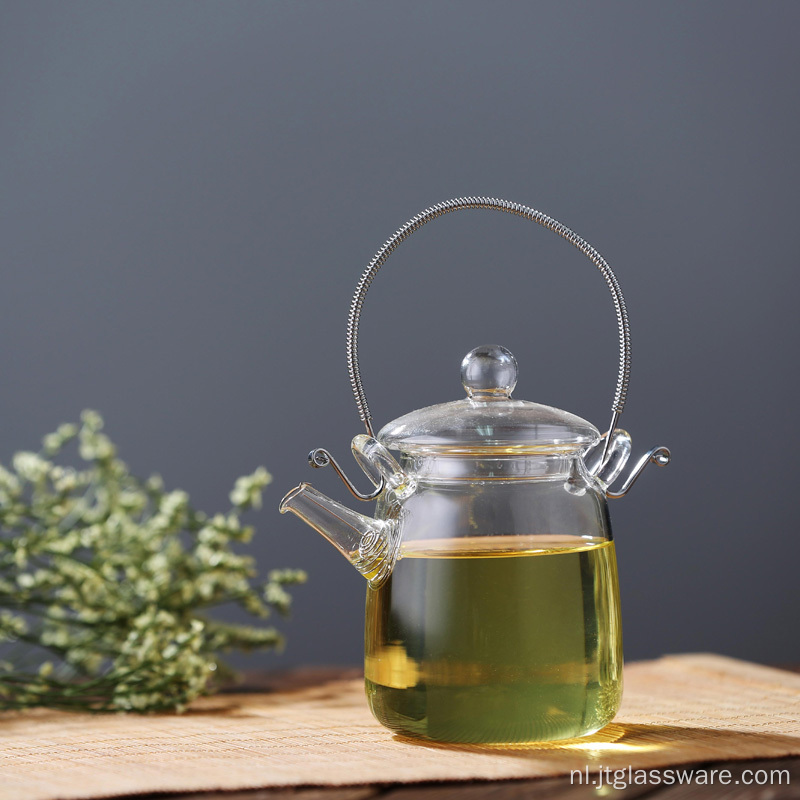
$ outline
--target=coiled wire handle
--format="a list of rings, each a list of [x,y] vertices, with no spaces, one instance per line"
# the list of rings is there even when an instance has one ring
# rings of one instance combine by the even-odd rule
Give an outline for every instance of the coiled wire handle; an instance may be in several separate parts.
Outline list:
[[[494,198],[478,197],[463,197],[442,202],[428,208],[408,221],[391,236],[378,251],[362,274],[352,299],[347,321],[347,356],[349,377],[360,417],[369,435],[374,436],[372,417],[363,387],[358,356],[358,340],[361,311],[368,290],[379,270],[399,244],[430,221],[451,212],[467,209],[491,209],[520,216],[537,223],[559,235],[586,255],[600,271],[612,295],[619,331],[619,369],[612,407],[612,419],[608,431],[613,431],[625,404],[630,374],[631,351],[629,322],[624,298],[615,274],[602,256],[588,243],[563,224],[537,210],[520,204]],[[610,435],[606,440],[603,459],[610,440]]]

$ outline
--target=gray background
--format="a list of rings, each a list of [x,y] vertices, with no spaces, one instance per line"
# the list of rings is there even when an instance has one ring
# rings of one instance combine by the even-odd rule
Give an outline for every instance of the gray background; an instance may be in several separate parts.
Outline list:
[[[647,473],[626,500],[613,503],[628,659],[699,649],[770,662],[798,661],[797,374],[799,63],[797,3],[508,3],[24,2],[0,5],[0,346],[2,461],[86,407],[99,408],[124,458],[140,473],[159,471],[207,511],[224,510],[232,480],[263,462],[273,474],[252,550],[263,567],[306,567],[310,583],[298,590],[286,654],[251,656],[250,666],[357,662],[361,656],[364,582],[335,551],[298,520],[276,514],[280,496],[303,478],[344,501],[347,496],[332,472],[311,473],[304,456],[314,446],[328,446],[352,469],[347,443],[361,428],[349,390],[344,359],[344,324],[353,284],[376,249],[406,219],[436,201],[464,194],[489,194],[533,205],[566,223],[596,246],[616,269],[627,298],[633,330],[634,366],[625,423],[638,453],[658,443],[673,448],[674,465]],[[369,294],[362,326],[364,381],[378,426],[409,409],[462,396],[457,369],[464,352],[486,341],[506,344],[522,365],[516,396],[566,408],[604,427],[615,379],[617,330],[607,289],[590,263],[552,233],[507,215],[470,211],[430,224],[394,255]]]

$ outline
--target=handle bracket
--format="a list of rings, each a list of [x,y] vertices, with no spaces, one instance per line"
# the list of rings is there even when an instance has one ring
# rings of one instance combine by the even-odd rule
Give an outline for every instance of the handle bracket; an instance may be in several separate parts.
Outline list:
[[[668,465],[671,460],[671,452],[667,447],[659,446],[652,449],[642,456],[623,484],[618,492],[614,492],[606,490],[606,497],[610,499],[618,499],[625,496],[649,463],[653,463],[660,467]]]
[[[363,501],[368,501],[376,499],[383,491],[385,487],[385,480],[382,476],[378,485],[373,484],[374,490],[367,493],[360,492],[350,480],[344,472],[336,460],[330,452],[323,448],[316,448],[309,453],[308,460],[310,465],[314,468],[321,468],[330,465],[354,497]]]

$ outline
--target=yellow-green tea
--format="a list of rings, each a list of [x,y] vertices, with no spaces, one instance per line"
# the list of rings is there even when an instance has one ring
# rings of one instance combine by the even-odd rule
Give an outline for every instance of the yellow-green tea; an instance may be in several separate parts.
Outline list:
[[[592,733],[611,720],[619,707],[622,682],[622,659],[616,562],[613,542],[569,536],[493,536],[405,542],[390,579],[377,590],[368,589],[365,661],[367,695],[374,715],[382,724],[400,733],[446,742],[515,743],[563,739]]]

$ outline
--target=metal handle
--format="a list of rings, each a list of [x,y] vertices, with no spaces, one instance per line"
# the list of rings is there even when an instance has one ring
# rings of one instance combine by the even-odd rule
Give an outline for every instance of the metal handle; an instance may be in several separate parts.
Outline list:
[[[608,431],[613,431],[625,403],[629,381],[631,352],[629,322],[624,299],[615,274],[602,256],[588,243],[564,225],[539,211],[520,204],[498,199],[479,197],[454,198],[430,207],[408,221],[391,236],[378,251],[364,271],[357,285],[349,310],[347,328],[347,356],[350,381],[360,417],[364,423],[368,434],[373,437],[372,417],[362,384],[358,355],[358,340],[361,311],[368,290],[379,270],[399,244],[431,220],[449,213],[465,209],[491,209],[520,216],[537,223],[559,235],[586,255],[600,271],[611,293],[617,318],[619,333],[619,369],[612,407],[613,415]]]

